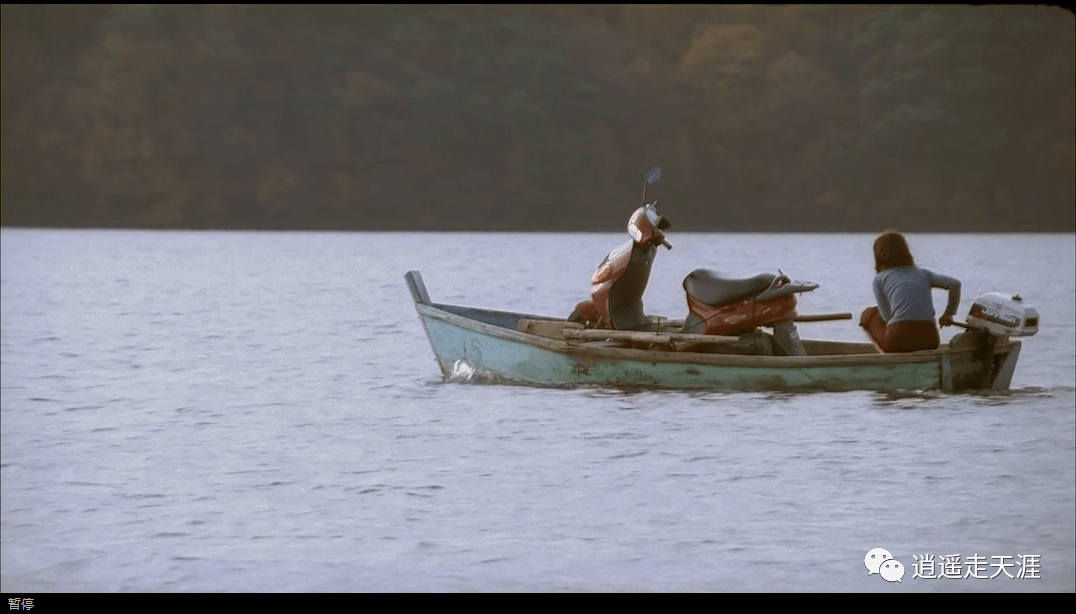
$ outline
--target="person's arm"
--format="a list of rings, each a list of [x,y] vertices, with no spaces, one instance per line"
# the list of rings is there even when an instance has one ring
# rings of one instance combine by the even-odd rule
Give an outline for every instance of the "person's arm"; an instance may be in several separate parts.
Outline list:
[[[959,307],[961,295],[961,282],[956,278],[929,271],[931,287],[944,289],[948,290],[948,301],[945,309],[938,322],[942,326],[951,325]]]
[[[884,322],[888,323],[892,315],[888,297],[885,293],[882,285],[880,276],[875,276],[873,283],[873,289],[877,303],[879,314]]]

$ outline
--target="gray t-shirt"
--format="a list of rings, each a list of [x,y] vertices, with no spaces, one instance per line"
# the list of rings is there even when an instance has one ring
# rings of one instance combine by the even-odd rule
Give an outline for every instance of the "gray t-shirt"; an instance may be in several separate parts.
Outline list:
[[[935,312],[931,292],[931,288],[940,288],[949,290],[948,302],[943,315],[954,316],[959,306],[961,286],[959,280],[915,266],[889,268],[876,275],[873,284],[874,293],[878,304],[879,314],[887,324],[903,321],[913,321],[934,320]]]

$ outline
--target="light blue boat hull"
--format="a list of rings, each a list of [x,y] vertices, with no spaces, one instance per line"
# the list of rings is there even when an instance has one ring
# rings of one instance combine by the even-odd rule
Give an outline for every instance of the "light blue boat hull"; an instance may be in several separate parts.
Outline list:
[[[880,354],[869,344],[803,341],[806,347],[825,347],[838,353],[802,356],[763,356],[658,350],[641,350],[598,343],[577,343],[516,331],[519,320],[564,321],[552,317],[432,303],[419,273],[413,270],[406,275],[419,315],[441,371],[446,378],[476,378],[490,381],[545,386],[600,386],[688,390],[783,391],[816,390],[822,391],[938,389],[952,391],[981,388],[1008,389],[1019,353],[1020,341],[1001,342],[987,361],[980,350],[943,347],[933,351],[898,354]]]

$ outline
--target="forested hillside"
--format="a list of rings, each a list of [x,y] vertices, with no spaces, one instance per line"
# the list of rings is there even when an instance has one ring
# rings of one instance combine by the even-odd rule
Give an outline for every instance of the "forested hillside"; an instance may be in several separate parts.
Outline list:
[[[665,175],[653,192],[678,231],[745,231],[1076,231],[1076,20],[1070,11],[1050,6],[550,5],[4,5],[2,9],[2,159],[0,223],[7,226],[384,230],[621,230],[639,199],[645,169],[660,164]]]

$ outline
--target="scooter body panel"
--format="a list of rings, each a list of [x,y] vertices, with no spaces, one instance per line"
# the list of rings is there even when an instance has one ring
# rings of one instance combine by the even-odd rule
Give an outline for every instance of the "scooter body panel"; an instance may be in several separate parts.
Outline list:
[[[610,252],[600,264],[591,279],[591,297],[578,303],[568,319],[593,328],[607,328],[617,330],[640,330],[647,327],[648,321],[643,308],[642,298],[648,283],[658,244],[670,247],[663,232],[671,224],[657,212],[657,202],[642,206],[633,213],[628,224],[628,232],[631,238]]]
[[[762,301],[750,299],[727,305],[716,307],[705,304],[688,294],[687,299],[689,314],[685,321],[683,332],[716,335],[736,335],[747,332],[761,326],[770,326],[776,322],[791,319],[794,315],[797,302],[794,294],[789,294],[773,299]]]

